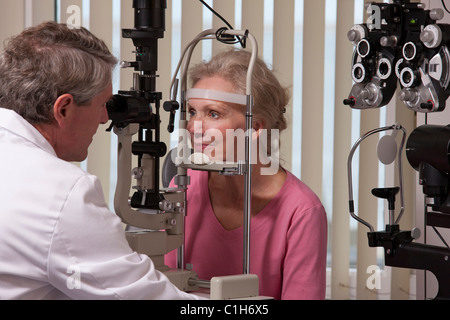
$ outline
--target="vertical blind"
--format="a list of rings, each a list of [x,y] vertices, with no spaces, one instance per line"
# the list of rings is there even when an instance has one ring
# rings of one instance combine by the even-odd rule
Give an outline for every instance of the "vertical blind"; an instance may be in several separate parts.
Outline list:
[[[347,160],[351,148],[358,138],[370,130],[399,122],[411,132],[415,125],[415,115],[394,99],[386,108],[360,112],[343,105],[342,101],[348,96],[352,85],[350,71],[353,48],[346,35],[353,24],[365,22],[365,0],[209,0],[208,3],[237,29],[247,29],[258,39],[260,55],[270,66],[283,84],[291,89],[292,97],[288,110],[289,129],[282,134],[281,156],[283,165],[312,188],[324,203],[329,220],[328,266],[329,271],[327,297],[331,299],[408,299],[416,293],[410,287],[410,269],[393,269],[383,266],[381,250],[368,247],[366,227],[358,224],[351,219],[348,211]],[[47,20],[74,23],[78,22],[104,40],[120,60],[130,61],[134,59],[132,41],[121,37],[121,28],[129,28],[134,26],[134,13],[131,0],[0,0],[0,45],[9,37],[20,32],[25,28]],[[223,23],[197,0],[168,0],[165,37],[159,41],[159,52],[157,90],[163,92],[163,99],[169,99],[170,81],[183,49],[197,34],[206,29],[222,27]],[[375,153],[377,138],[362,145],[355,157],[354,176],[356,211],[363,218],[380,229],[384,228],[385,204],[372,197],[370,189],[395,184],[396,168],[380,166]],[[116,182],[116,138],[105,130],[107,125],[100,127],[90,148],[88,159],[79,166],[101,179],[107,202],[112,204]],[[415,176],[405,161],[406,212],[401,222],[403,230],[413,225],[414,182]],[[192,60],[194,64],[225,48],[217,42],[205,42],[197,47]],[[132,69],[115,71],[114,92],[132,87]],[[381,288],[372,289],[367,285],[372,265],[381,269]],[[168,146],[173,147],[178,138],[163,131],[162,138]],[[168,114],[163,114],[163,129],[168,121]]]

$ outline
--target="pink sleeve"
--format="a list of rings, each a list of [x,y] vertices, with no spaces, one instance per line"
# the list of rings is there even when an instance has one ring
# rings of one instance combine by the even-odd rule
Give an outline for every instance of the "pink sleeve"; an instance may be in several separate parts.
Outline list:
[[[322,300],[325,298],[326,284],[326,266],[327,244],[327,220],[324,208],[322,206],[315,207],[294,216],[287,235],[288,246],[285,261],[282,295],[282,300]]]

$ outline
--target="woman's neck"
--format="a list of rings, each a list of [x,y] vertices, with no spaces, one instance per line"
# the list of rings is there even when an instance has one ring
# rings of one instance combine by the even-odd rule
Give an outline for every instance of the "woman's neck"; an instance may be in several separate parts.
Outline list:
[[[242,226],[244,212],[243,211],[245,200],[244,187],[244,176],[224,176],[214,172],[209,174],[209,190],[212,207],[217,218],[222,225],[227,230],[231,230]],[[260,213],[264,208],[278,193],[284,184],[286,177],[286,172],[281,168],[275,175],[267,176],[261,174],[256,165],[252,175],[251,209],[252,218]]]

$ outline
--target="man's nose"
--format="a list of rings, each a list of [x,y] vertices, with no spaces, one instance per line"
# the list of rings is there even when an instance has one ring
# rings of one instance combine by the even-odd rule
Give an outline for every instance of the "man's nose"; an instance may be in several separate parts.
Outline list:
[[[100,122],[100,124],[106,124],[109,120],[109,116],[106,106],[104,106],[102,112]]]

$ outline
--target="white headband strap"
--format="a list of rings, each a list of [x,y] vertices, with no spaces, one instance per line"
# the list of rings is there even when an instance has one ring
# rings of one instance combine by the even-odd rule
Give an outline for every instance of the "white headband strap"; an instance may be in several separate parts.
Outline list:
[[[237,104],[242,105],[247,105],[247,96],[243,95],[226,92],[202,89],[191,89],[187,91],[186,96],[187,100],[192,99],[200,99],[213,100],[217,101]]]

